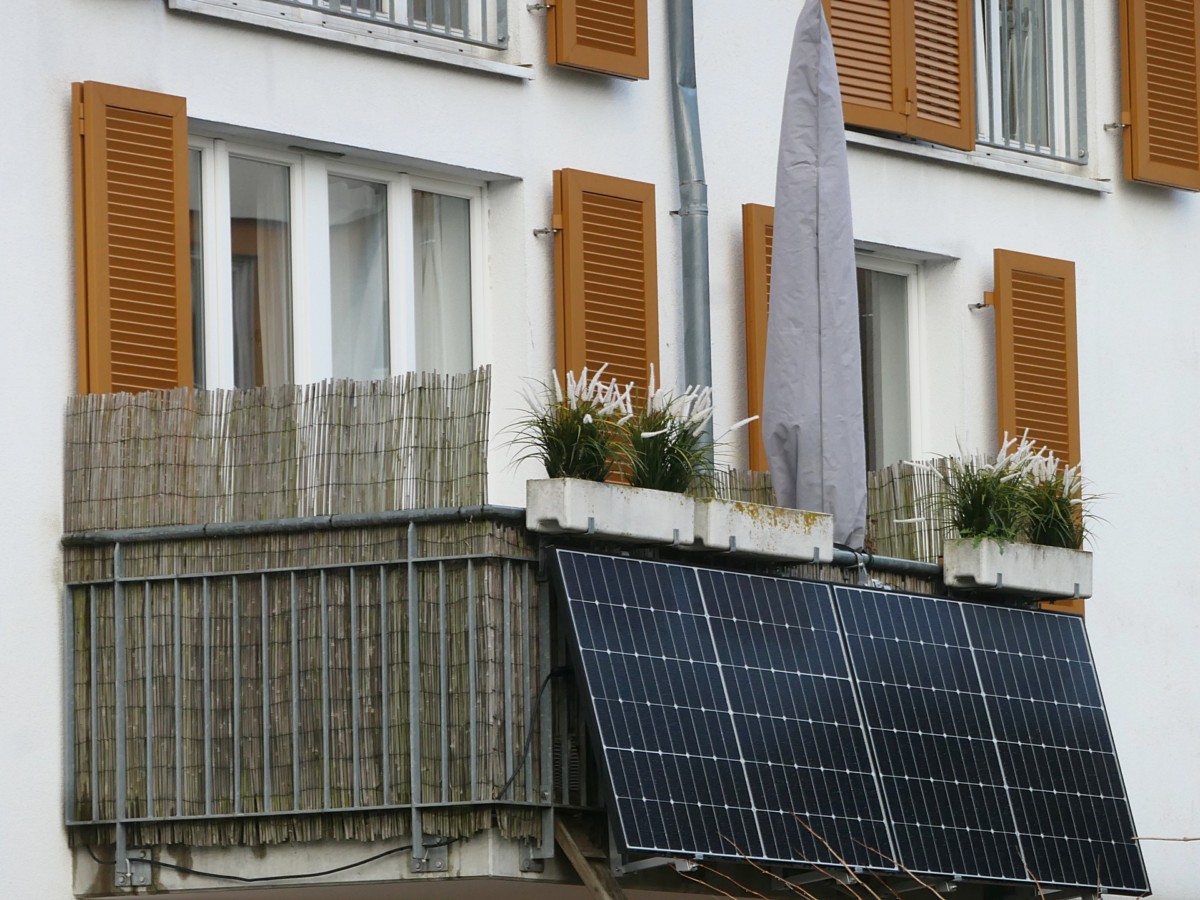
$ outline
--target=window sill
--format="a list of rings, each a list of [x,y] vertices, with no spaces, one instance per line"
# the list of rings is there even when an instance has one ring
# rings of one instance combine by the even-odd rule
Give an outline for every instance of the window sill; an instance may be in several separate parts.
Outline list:
[[[1111,195],[1114,189],[1111,181],[1076,175],[1041,167],[1037,165],[988,155],[984,149],[970,152],[918,143],[912,143],[894,138],[852,131],[846,131],[847,145],[856,146],[927,159],[945,164],[989,171],[1004,175],[1040,181],[1072,189]]]
[[[431,35],[420,34],[327,15],[319,11],[288,7],[256,0],[167,0],[170,9],[210,16],[253,26],[269,28],[303,36],[338,42],[356,47],[528,81],[534,77],[534,68],[498,59],[505,51],[480,48]]]

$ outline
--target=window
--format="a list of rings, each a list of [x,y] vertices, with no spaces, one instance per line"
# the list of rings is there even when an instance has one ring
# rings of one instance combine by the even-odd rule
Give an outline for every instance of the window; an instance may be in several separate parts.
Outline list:
[[[1087,160],[1083,0],[824,0],[834,41],[846,124],[972,151],[979,144],[1080,164]]]
[[[921,388],[917,366],[920,329],[918,296],[919,272],[917,265],[888,259],[863,251],[857,260],[864,417],[867,470],[876,470],[913,456],[915,434],[919,433]],[[761,415],[767,320],[773,242],[774,208],[767,205],[747,204],[743,206],[747,401],[748,415]],[[764,472],[768,465],[760,422],[754,422],[749,429],[750,469]]]
[[[914,266],[860,257],[857,273],[862,371],[863,407],[867,468],[874,471],[913,457],[912,433],[913,427],[911,360],[910,345],[916,336],[914,306],[910,299],[916,273]]]
[[[979,0],[976,14],[978,142],[1079,164],[1087,160],[1085,117],[1083,14],[1082,0]]]
[[[410,369],[460,371],[472,367],[472,304],[478,295],[481,189],[354,164],[324,153],[286,152],[194,136],[190,154],[194,337],[197,382],[206,386],[250,387],[337,378],[374,379]]]

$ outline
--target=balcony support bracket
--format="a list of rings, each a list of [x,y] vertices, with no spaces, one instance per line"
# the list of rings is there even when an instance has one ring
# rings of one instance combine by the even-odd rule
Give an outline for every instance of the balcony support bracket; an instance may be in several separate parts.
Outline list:
[[[426,845],[422,848],[423,856],[416,855],[416,848],[414,844],[414,852],[410,859],[410,872],[415,873],[446,873],[448,868],[448,852],[449,848],[447,844],[439,845]]]
[[[118,857],[114,879],[115,886],[119,888],[131,889],[150,886],[152,878],[151,853],[150,849],[135,849],[127,851],[122,857]]]

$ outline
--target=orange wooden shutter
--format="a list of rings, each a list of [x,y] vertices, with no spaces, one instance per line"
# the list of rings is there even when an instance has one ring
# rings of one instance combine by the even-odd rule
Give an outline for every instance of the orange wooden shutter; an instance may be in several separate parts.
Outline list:
[[[973,50],[973,12],[971,0],[823,0],[834,42],[846,124],[900,134],[963,149],[975,148]]]
[[[1075,265],[1071,262],[1002,250],[995,250],[995,291],[984,298],[996,311],[996,351],[999,433],[1018,437],[1026,431],[1037,442],[1050,447],[1058,458],[1073,466],[1080,462],[1076,318]],[[1085,603],[1082,599],[1043,603],[1048,608],[1083,615]]]
[[[999,428],[1000,435],[1019,436],[1027,430],[1031,438],[1053,450],[1056,456],[1072,465],[1080,461],[1075,303],[1075,268],[1072,262],[1001,250],[995,250],[995,291],[987,299],[996,309],[996,352]]]
[[[912,106],[909,112],[908,134],[931,142],[967,150],[975,148],[976,126],[974,106],[973,29],[974,14],[972,0],[912,0],[910,45],[913,53],[911,93]]]
[[[186,105],[183,98],[91,82],[73,85],[78,363],[78,382],[80,393],[133,392],[192,384],[187,133]]]
[[[744,204],[743,212],[744,284],[747,397],[748,416],[762,416],[763,390],[773,236],[774,209],[770,206],[755,204]],[[750,469],[757,471],[767,471],[768,463],[762,436],[761,418],[749,425]]]
[[[633,79],[649,79],[648,24],[647,0],[552,0],[548,13],[548,58],[551,63]]]
[[[903,134],[906,130],[905,100],[908,81],[905,19],[902,10],[904,3],[890,0],[824,0],[828,25],[834,42],[845,122],[849,125]]]
[[[1200,191],[1200,2],[1194,0],[1121,0],[1124,125],[1125,176],[1130,179]]]
[[[632,381],[643,387],[648,383],[650,364],[658,365],[658,316],[654,185],[567,169],[554,172],[554,202],[556,233],[556,289],[558,305],[558,365],[560,374],[608,364],[607,374],[623,385]]]

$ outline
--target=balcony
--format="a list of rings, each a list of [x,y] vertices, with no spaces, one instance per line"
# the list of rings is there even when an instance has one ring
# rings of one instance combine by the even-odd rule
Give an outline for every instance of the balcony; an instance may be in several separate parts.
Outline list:
[[[576,867],[611,856],[597,770],[576,685],[566,671],[568,633],[550,596],[542,537],[524,529],[524,510],[488,506],[486,498],[489,373],[461,376],[412,375],[380,383],[76,398],[68,412],[63,594],[66,728],[66,817],[81,896],[111,896],[144,886],[173,891],[210,890],[222,884],[197,872],[279,879],[385,857],[335,875],[340,898],[371,882],[483,877],[522,881],[529,891],[577,878],[555,846],[576,845]],[[935,593],[940,526],[927,504],[922,474],[899,470],[872,478],[872,519],[877,551],[907,556],[918,564],[843,554],[834,566],[781,566],[671,548],[633,548],[634,555],[852,584],[867,579],[908,590]],[[624,883],[680,891],[691,883],[671,868],[631,872]],[[718,493],[748,498],[766,487],[730,475]],[[765,892],[773,876],[742,866],[735,877]],[[819,897],[835,895],[831,884],[805,884]],[[958,896],[981,897],[983,888],[962,884]],[[555,539],[596,549],[594,538]]]

